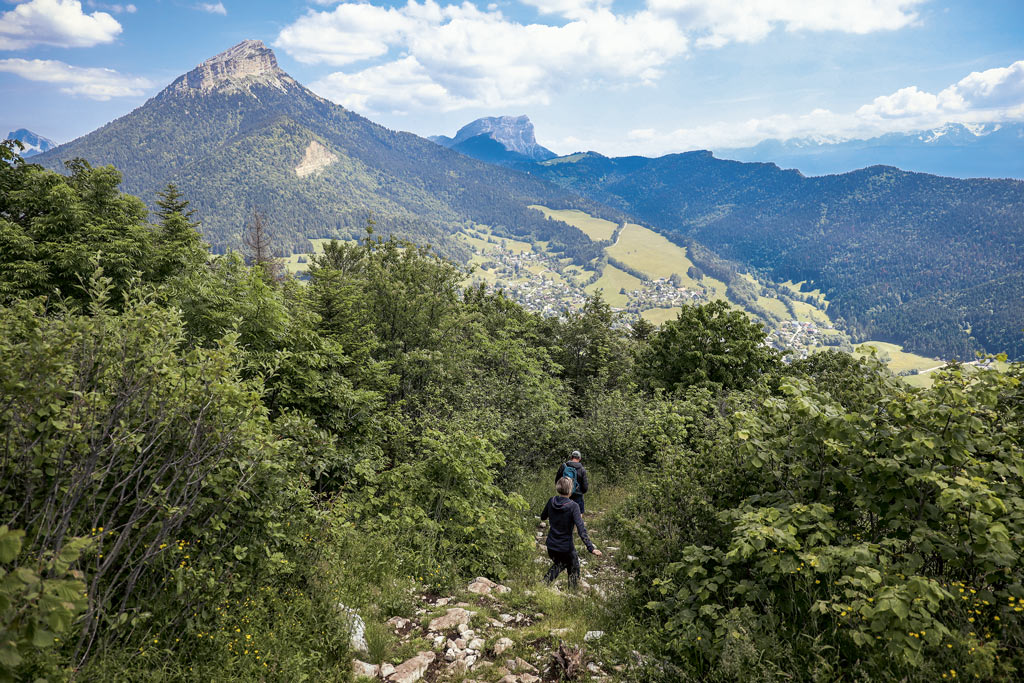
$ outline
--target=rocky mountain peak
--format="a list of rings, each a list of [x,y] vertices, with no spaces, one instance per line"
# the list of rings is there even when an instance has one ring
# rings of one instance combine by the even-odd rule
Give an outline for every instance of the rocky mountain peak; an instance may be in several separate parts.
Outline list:
[[[11,132],[7,135],[7,139],[18,140],[23,143],[24,148],[21,152],[21,157],[26,158],[47,151],[55,147],[56,143],[25,128],[22,128]]]
[[[535,137],[533,124],[525,114],[518,116],[508,116],[486,117],[478,119],[466,125],[457,132],[452,144],[455,145],[481,135],[485,135],[500,143],[508,150],[536,160],[543,160],[556,156],[537,143]]]
[[[243,90],[254,84],[260,84],[285,90],[298,84],[279,67],[274,53],[260,40],[245,40],[223,52],[206,60],[187,73],[179,77],[157,97],[162,97],[186,94],[205,93],[216,90]]]

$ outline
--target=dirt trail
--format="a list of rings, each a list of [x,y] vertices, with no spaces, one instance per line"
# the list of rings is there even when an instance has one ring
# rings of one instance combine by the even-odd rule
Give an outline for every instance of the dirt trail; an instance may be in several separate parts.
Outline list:
[[[619,590],[626,574],[616,565],[620,546],[607,536],[601,520],[606,511],[595,507],[584,518],[593,542],[605,555],[598,557],[581,550],[581,585],[577,591],[569,591],[565,572],[549,587],[541,578],[551,565],[544,544],[548,527],[537,518],[535,534],[535,576],[506,586],[480,576],[463,589],[445,597],[421,596],[415,614],[408,618],[394,617],[387,624],[407,654],[417,654],[375,665],[356,660],[353,665],[358,680],[382,679],[391,683],[450,681],[513,683],[538,683],[543,680],[558,680],[566,674],[579,681],[610,681],[619,679],[621,668],[604,662],[600,656],[601,640],[606,636],[600,627],[607,599]]]

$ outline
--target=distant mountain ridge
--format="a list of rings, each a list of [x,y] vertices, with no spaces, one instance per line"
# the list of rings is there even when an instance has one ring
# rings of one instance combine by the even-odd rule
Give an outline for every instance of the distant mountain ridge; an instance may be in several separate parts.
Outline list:
[[[557,157],[555,153],[540,145],[536,142],[533,124],[526,115],[515,116],[483,117],[464,126],[451,138],[441,135],[428,138],[443,146],[448,147],[468,156],[492,163],[507,165],[520,165],[525,163],[545,161]]]
[[[45,152],[57,146],[57,144],[51,140],[35,133],[25,128],[21,128],[14,131],[9,132],[6,138],[21,141],[25,147],[20,156],[25,158]]]
[[[535,165],[532,172],[565,188],[638,217],[677,241],[693,240],[726,257],[767,274],[776,281],[806,281],[827,294],[832,320],[842,317],[854,338],[896,342],[924,355],[972,360],[976,350],[1024,355],[1024,181],[945,178],[878,165],[843,174],[811,178],[769,163],[748,163],[718,159],[706,150],[656,158],[636,157],[609,158],[593,152],[571,155]]]
[[[948,123],[937,128],[906,133],[892,133],[868,139],[838,141],[810,138],[796,138],[785,140],[766,140],[753,147],[715,150],[716,157],[751,162],[773,162],[784,168],[796,168],[806,175],[821,175],[841,173],[879,164],[894,166],[907,170],[961,178],[1024,178],[1024,123],[978,124]]]
[[[150,202],[167,182],[176,182],[202,220],[201,231],[216,251],[239,247],[245,224],[254,209],[264,211],[283,251],[310,251],[308,237],[360,237],[371,217],[380,231],[435,245],[443,253],[460,261],[468,257],[464,244],[451,236],[462,228],[484,223],[502,234],[554,241],[558,251],[584,262],[600,250],[580,229],[548,219],[528,205],[587,206],[589,211],[608,211],[542,180],[465,157],[412,134],[389,130],[312,93],[280,69],[272,51],[259,41],[244,41],[183,74],[142,106],[91,133],[36,157],[39,164],[61,171],[65,160],[79,156],[94,164],[112,164],[124,173],[123,189]]]

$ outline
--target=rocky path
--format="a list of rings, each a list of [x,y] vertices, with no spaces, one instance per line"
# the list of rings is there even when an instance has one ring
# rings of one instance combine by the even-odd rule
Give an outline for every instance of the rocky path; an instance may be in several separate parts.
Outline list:
[[[550,565],[544,545],[546,529],[537,517],[535,570],[531,576],[503,585],[479,576],[460,591],[445,597],[420,596],[414,613],[407,617],[394,616],[387,623],[403,650],[416,655],[389,659],[378,665],[355,659],[352,666],[357,680],[383,680],[392,683],[414,683],[418,681],[476,681],[480,683],[538,683],[543,680],[611,681],[621,679],[622,668],[603,661],[601,642],[605,635],[601,627],[607,599],[617,591],[625,576],[616,563],[619,548],[608,540],[601,523],[602,511],[597,509],[585,517],[593,541],[605,554],[601,558],[582,552],[582,581],[578,591],[569,591],[565,573],[550,587],[541,578]]]

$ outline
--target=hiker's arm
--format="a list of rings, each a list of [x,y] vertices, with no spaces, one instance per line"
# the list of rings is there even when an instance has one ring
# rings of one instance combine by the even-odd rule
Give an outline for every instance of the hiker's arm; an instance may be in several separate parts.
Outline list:
[[[551,500],[549,499],[546,503],[541,515],[541,521],[546,521],[548,518],[551,505]]]
[[[573,517],[575,525],[581,538],[585,544],[589,552],[594,553],[596,549],[590,539],[582,518],[579,507],[574,505]]]
[[[586,494],[588,490],[589,486],[588,475],[584,467],[579,471],[580,477],[579,487],[580,493]]]
[[[557,483],[560,478],[564,475],[565,464],[564,463],[559,466],[559,467],[556,473],[555,478],[555,483]]]

